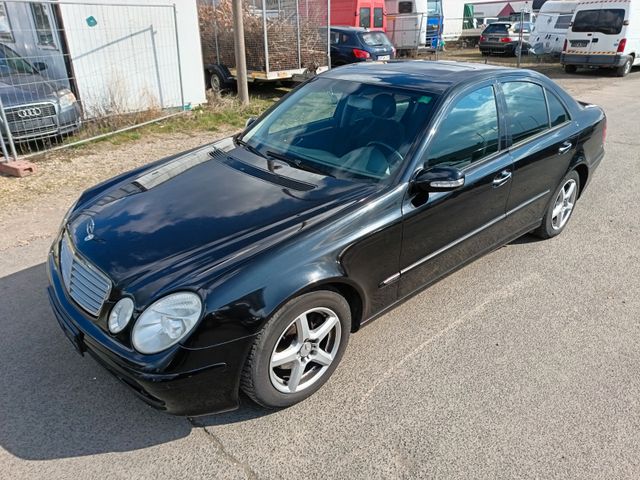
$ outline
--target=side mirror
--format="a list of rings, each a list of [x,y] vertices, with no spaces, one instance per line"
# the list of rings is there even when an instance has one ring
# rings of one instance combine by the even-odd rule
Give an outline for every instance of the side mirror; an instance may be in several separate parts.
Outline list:
[[[48,65],[46,63],[42,62],[34,62],[32,65],[38,72],[46,70],[48,67]]]
[[[257,120],[257,118],[255,117],[250,117],[246,120],[245,124],[245,128],[247,128]]]
[[[420,171],[412,181],[412,185],[415,191],[423,193],[434,192],[444,192],[456,190],[465,184],[465,176],[459,169],[449,166],[436,166],[431,168]]]

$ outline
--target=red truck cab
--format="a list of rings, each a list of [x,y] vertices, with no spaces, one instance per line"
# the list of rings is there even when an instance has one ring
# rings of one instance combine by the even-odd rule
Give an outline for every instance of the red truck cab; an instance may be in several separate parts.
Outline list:
[[[386,18],[384,8],[384,0],[333,0],[331,3],[331,25],[338,26],[351,26],[368,28],[372,30],[380,30],[385,31],[386,27]]]

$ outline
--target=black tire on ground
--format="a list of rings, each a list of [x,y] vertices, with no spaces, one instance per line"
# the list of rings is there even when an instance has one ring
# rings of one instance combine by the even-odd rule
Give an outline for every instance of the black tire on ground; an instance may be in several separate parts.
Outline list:
[[[575,65],[565,65],[564,68],[565,72],[569,74],[573,74],[577,72],[577,66]]]
[[[348,302],[338,293],[328,290],[309,292],[295,298],[286,304],[272,316],[256,339],[248,355],[241,377],[241,388],[252,400],[266,408],[284,408],[300,402],[315,393],[330,377],[339,363],[346,348],[351,327],[351,311]],[[293,393],[283,393],[274,386],[271,379],[271,356],[282,334],[289,329],[294,321],[305,312],[315,308],[324,308],[329,309],[335,313],[339,320],[341,332],[337,350],[330,365],[317,381],[303,390]]]
[[[551,197],[541,225],[535,230],[532,233],[542,239],[548,239],[559,235],[566,227],[575,209],[575,205],[580,191],[580,178],[578,173],[574,170],[572,170],[563,178],[560,184]],[[558,198],[562,189],[564,189],[566,185],[572,181],[576,183],[574,187],[576,192],[573,206],[565,223],[559,228],[554,228],[553,223],[553,212]]]
[[[621,66],[616,69],[616,75],[619,77],[626,77],[631,71],[633,61],[632,59],[628,59],[625,63],[625,64]]]
[[[218,72],[214,70],[214,71],[210,72],[209,83],[212,90],[216,93],[220,93],[225,90],[225,83],[224,79]]]

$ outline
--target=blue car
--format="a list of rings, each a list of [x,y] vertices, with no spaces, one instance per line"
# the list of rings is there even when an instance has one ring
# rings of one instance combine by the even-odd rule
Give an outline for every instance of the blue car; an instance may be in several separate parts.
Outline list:
[[[345,26],[335,27],[331,26],[331,66],[335,67],[347,64],[371,60],[389,60],[395,58],[396,50],[389,39],[384,32],[378,31],[373,31],[360,27],[349,27]]]

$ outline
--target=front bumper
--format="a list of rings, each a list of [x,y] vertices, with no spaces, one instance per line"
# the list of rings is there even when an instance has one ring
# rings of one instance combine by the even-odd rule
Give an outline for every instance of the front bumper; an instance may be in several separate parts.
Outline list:
[[[562,53],[560,61],[562,65],[573,65],[579,67],[609,67],[614,68],[623,66],[630,57],[627,55],[618,54],[614,55],[590,55],[566,53]]]
[[[160,359],[156,356],[148,363],[140,362],[141,355],[119,344],[95,324],[92,319],[84,314],[67,295],[53,254],[49,254],[47,265],[49,280],[48,294],[53,311],[62,330],[80,354],[88,353],[100,364],[130,388],[149,405],[175,415],[199,415],[234,410],[238,405],[239,379],[247,353],[254,337],[245,338],[214,347],[199,349],[188,349],[179,345],[168,354]]]

